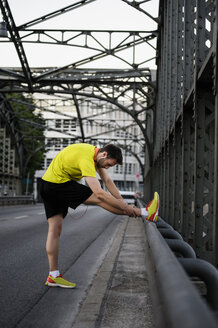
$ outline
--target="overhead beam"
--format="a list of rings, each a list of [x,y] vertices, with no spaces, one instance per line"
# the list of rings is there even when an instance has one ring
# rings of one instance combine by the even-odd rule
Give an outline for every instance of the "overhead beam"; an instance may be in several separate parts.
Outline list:
[[[25,29],[29,27],[45,21],[68,12],[90,3],[96,0],[82,0],[73,4],[62,8],[45,15],[42,16],[36,19],[30,21],[26,23],[19,26],[18,25],[18,30]]]
[[[32,77],[31,72],[26,56],[22,43],[20,40],[20,36],[14,21],[9,5],[7,0],[1,0],[0,2],[0,6],[2,13],[4,21],[6,22],[7,28],[10,34],[12,42],[13,42],[17,52],[23,71],[24,76],[28,85],[28,88],[31,93],[32,91]]]
[[[124,2],[141,12],[143,13],[153,20],[157,23],[161,22],[160,21],[160,19],[158,17],[156,18],[151,15],[146,11],[141,8],[140,5],[144,3],[144,2],[148,2],[148,0],[146,1],[135,1],[121,0]]]
[[[144,63],[148,61],[153,59],[153,57],[149,59],[142,63],[135,63],[134,57],[131,63],[129,59],[128,61],[123,58],[118,56],[117,53],[125,50],[131,48],[135,48],[139,45],[146,43],[151,40],[155,38],[156,36],[152,31],[151,34],[145,36],[141,36],[135,32],[135,34],[136,38],[129,40],[129,37],[132,36],[132,32],[126,31],[127,35],[117,46],[111,47],[111,43],[109,41],[109,46],[107,47],[94,37],[91,35],[92,31],[80,31],[81,33],[86,35],[86,37],[96,41],[98,46],[94,47],[90,45],[85,40],[84,44],[74,44],[72,45],[62,41],[52,39],[52,44],[56,44],[60,45],[80,47],[92,50],[97,51],[97,53],[64,66],[49,70],[41,74],[35,78],[35,82],[45,77],[64,72],[69,69],[74,69],[91,62],[101,59],[110,55],[120,60],[131,67],[140,75],[141,71],[140,69],[138,70],[139,66]],[[33,42],[36,43],[49,44],[49,41],[37,41],[28,41],[29,43]],[[116,31],[106,31],[110,35]],[[43,29],[37,32],[44,34]],[[25,42],[25,38],[23,36],[23,42]]]

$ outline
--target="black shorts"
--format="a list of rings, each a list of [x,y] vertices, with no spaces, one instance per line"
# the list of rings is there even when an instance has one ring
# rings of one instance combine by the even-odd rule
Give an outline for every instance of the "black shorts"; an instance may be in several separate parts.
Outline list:
[[[44,205],[47,219],[54,216],[58,214],[62,214],[64,219],[67,214],[69,206],[74,209],[81,204],[90,197],[93,192],[90,188],[74,181],[69,181],[65,183],[54,183],[48,182],[42,179],[41,178],[40,188],[40,192]]]

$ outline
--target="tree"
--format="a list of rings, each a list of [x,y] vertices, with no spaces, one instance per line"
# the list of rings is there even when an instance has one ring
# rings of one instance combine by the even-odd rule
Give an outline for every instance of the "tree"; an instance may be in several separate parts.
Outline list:
[[[42,164],[44,157],[46,151],[44,146],[45,142],[45,138],[44,134],[45,128],[45,122],[40,111],[35,108],[33,99],[30,95],[18,94],[10,94],[7,98],[12,108],[14,113],[14,117],[19,123],[17,128],[22,136],[22,140],[24,148],[24,154],[22,171],[23,185],[23,190],[24,192],[27,182],[29,185],[29,191],[32,191],[33,185],[33,181],[34,175],[36,170],[41,169]]]

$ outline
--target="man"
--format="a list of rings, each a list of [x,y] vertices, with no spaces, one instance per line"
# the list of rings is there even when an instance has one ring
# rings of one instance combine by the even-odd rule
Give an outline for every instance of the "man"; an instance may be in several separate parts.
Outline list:
[[[159,195],[155,193],[154,198],[150,204],[145,208],[141,209],[127,204],[122,198],[112,179],[107,172],[107,169],[117,164],[122,164],[122,153],[119,147],[111,144],[107,145],[101,149],[89,144],[82,143],[80,144],[73,144],[65,148],[56,155],[41,180],[41,188],[40,192],[43,200],[48,221],[48,233],[46,245],[46,249],[49,263],[49,275],[45,284],[49,286],[56,286],[68,288],[73,288],[77,285],[70,282],[63,278],[58,269],[58,256],[59,240],[62,228],[63,219],[67,215],[68,207],[75,208],[81,204],[92,204],[97,205],[113,213],[120,215],[127,215],[131,217],[141,216],[146,219],[152,221],[156,221],[158,213],[159,201]],[[108,191],[103,190],[96,176],[97,171]],[[78,181],[84,177],[88,186],[78,183]]]

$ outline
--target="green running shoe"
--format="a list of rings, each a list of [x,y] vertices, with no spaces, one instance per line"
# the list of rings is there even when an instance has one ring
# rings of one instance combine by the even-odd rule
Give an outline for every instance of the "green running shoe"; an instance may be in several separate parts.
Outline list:
[[[63,278],[61,274],[55,278],[50,275],[48,277],[45,283],[46,286],[56,287],[69,288],[75,288],[76,286],[76,284],[74,283],[72,283]]]
[[[148,217],[147,215],[146,220],[154,222],[156,222],[158,217],[159,201],[159,196],[157,192],[155,192],[154,195],[153,199],[146,207],[147,212],[148,210]]]

